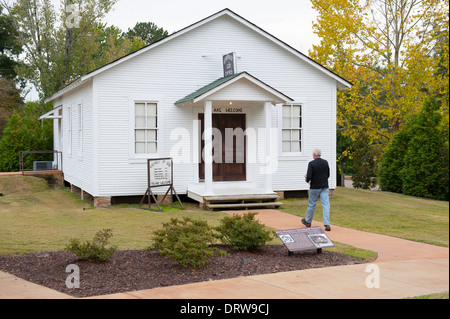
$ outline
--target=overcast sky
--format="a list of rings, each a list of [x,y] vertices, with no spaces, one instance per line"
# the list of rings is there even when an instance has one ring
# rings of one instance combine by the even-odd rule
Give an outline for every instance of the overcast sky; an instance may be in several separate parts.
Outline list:
[[[312,23],[316,15],[309,0],[228,0],[224,1],[214,0],[161,0],[157,1],[141,0],[119,0],[113,11],[109,13],[106,21],[126,31],[138,22],[153,22],[171,33],[179,30],[221,10],[227,8],[231,10],[307,55],[307,52],[317,40],[312,31]]]
[[[217,12],[227,8],[258,26],[306,55],[313,44],[318,44],[318,38],[312,33],[312,24],[317,14],[311,7],[310,0],[228,0],[224,1],[214,0],[118,0],[118,2],[104,20],[109,25],[114,25],[125,31],[133,27],[138,22],[152,22],[172,33],[190,25]],[[33,90],[26,98],[26,100],[38,100],[38,94]],[[58,0],[52,0],[57,5],[61,2]]]

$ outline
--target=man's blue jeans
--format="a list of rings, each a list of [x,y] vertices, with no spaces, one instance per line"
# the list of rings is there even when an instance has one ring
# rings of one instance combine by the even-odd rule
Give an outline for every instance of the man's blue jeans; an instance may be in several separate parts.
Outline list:
[[[323,225],[330,225],[330,211],[329,192],[329,188],[323,188],[321,189],[309,189],[309,201],[308,205],[305,219],[307,223],[312,223],[313,218],[316,205],[319,197],[322,205],[323,211]]]

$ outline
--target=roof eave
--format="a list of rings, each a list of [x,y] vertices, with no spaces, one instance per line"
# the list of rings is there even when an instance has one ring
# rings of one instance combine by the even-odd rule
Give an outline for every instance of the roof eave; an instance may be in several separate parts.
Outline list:
[[[279,91],[267,84],[256,78],[247,72],[244,71],[234,76],[230,76],[229,79],[221,83],[206,90],[202,88],[206,88],[217,81],[221,81],[219,79],[213,82],[198,90],[199,94],[192,93],[186,97],[175,102],[176,105],[184,105],[194,103],[194,104],[206,99],[210,96],[219,91],[232,84],[245,78],[245,79],[274,96],[278,101],[282,101],[284,103],[293,101],[292,98]]]

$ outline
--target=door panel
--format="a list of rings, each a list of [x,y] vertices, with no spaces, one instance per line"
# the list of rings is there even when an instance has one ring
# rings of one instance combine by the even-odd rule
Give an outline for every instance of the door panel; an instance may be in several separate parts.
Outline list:
[[[213,141],[213,152],[220,152],[221,154],[213,153],[214,158],[219,159],[213,162],[213,181],[246,181],[246,140],[242,133],[246,128],[246,118],[245,114],[212,114],[212,127],[218,129],[221,134],[221,141]],[[199,167],[199,176],[200,180],[204,180],[204,162],[202,157]],[[199,119],[201,122],[201,131],[203,137],[204,127],[204,114],[199,114]],[[202,138],[201,143],[201,149],[204,150],[204,141]]]

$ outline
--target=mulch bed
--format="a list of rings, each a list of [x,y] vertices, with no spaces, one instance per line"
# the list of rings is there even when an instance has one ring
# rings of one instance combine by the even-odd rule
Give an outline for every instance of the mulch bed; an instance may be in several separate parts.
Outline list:
[[[78,260],[76,255],[66,252],[49,252],[35,253],[26,255],[0,256],[0,270],[30,281],[75,297],[89,297],[175,285],[237,277],[316,268],[364,263],[364,260],[354,258],[334,252],[325,251],[321,254],[311,251],[299,252],[289,256],[286,248],[281,245],[270,245],[253,252],[239,252],[233,251],[223,246],[217,246],[221,249],[228,251],[229,256],[212,258],[204,268],[185,268],[174,264],[172,260],[167,259],[156,251],[144,251],[140,250],[120,251],[115,252],[110,261],[103,263],[90,263]],[[76,264],[80,270],[80,289],[67,289],[66,284],[66,278],[71,274],[66,272],[66,267],[71,264]],[[243,264],[243,258],[248,260],[247,264]]]

